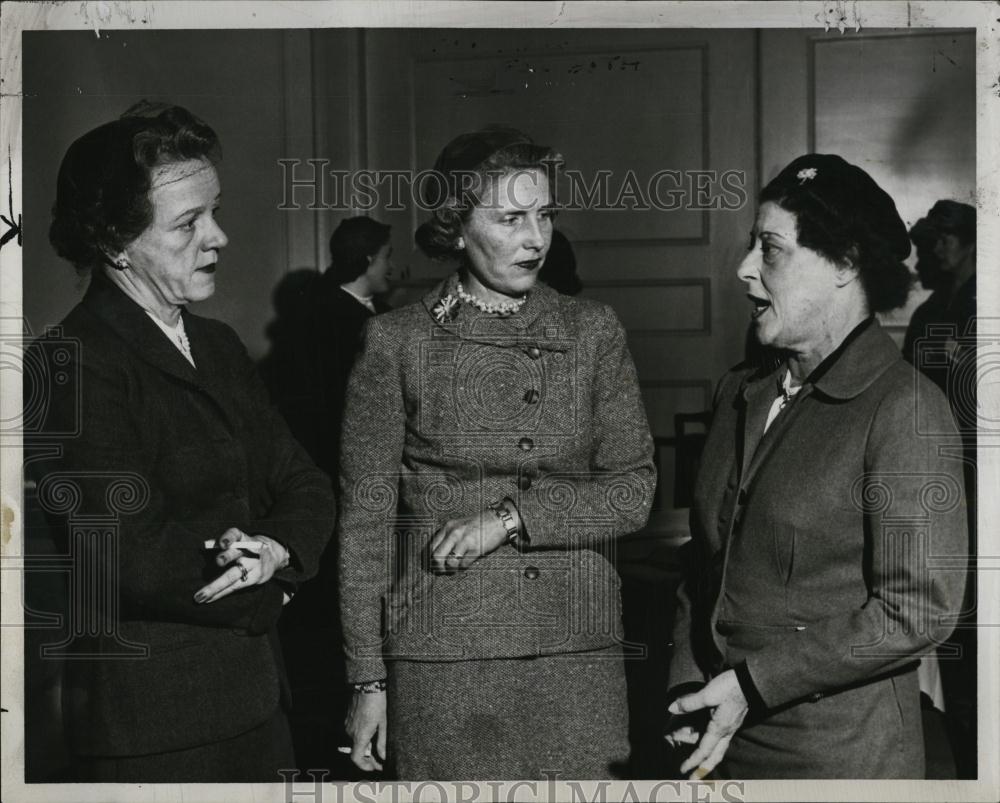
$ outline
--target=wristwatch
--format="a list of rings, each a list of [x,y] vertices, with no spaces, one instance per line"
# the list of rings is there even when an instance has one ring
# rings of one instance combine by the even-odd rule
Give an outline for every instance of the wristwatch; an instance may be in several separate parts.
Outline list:
[[[507,506],[504,500],[498,500],[488,505],[489,509],[499,518],[507,533],[506,544],[517,547],[519,535],[519,528]]]

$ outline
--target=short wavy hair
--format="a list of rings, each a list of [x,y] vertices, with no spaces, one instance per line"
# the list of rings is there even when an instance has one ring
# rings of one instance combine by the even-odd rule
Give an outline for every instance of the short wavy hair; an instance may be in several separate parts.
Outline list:
[[[910,254],[911,246],[907,230],[892,199],[864,170],[833,154],[810,154],[793,160],[760,193],[759,203],[774,202],[796,217],[798,243],[814,250],[834,262],[850,261],[856,268],[871,312],[884,312],[901,306],[906,302],[912,283],[912,275],[903,262]]]
[[[342,220],[329,239],[329,248],[331,260],[330,271],[339,285],[353,281],[366,272],[369,266],[369,257],[376,255],[383,246],[390,242],[391,226],[377,221],[367,216],[358,216]]]
[[[221,158],[221,146],[214,130],[183,107],[142,102],[131,107],[118,119],[95,128],[72,143],[62,161],[58,174],[56,196],[48,238],[58,255],[68,260],[82,274],[110,261],[110,255],[120,251],[143,232],[153,220],[153,208],[149,196],[153,168],[174,162],[203,158],[215,165]]]
[[[493,191],[499,178],[521,170],[543,170],[552,186],[562,162],[562,156],[548,146],[539,145],[518,129],[504,126],[490,126],[477,131],[459,135],[444,147],[435,164],[432,173],[434,181],[424,182],[422,197],[424,207],[431,210],[431,218],[417,228],[415,239],[417,246],[430,258],[444,260],[456,257],[458,240],[464,223],[475,207],[483,203],[487,192]]]

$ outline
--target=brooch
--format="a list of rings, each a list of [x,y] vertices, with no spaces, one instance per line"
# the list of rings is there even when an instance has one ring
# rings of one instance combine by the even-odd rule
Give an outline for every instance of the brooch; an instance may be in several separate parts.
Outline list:
[[[797,174],[797,178],[800,180],[800,184],[804,184],[806,180],[814,179],[817,175],[817,168],[802,168]]]
[[[432,314],[438,323],[451,323],[455,318],[459,300],[450,294],[438,300],[436,305],[432,308]]]

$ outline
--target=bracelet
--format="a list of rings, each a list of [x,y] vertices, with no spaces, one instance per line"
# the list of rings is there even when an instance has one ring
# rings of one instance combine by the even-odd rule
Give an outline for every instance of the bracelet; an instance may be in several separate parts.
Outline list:
[[[360,693],[369,694],[385,692],[387,688],[387,682],[385,678],[381,679],[352,684],[354,691]]]
[[[519,535],[519,528],[508,508],[500,499],[487,507],[498,517],[505,529],[507,534],[506,543],[516,547]]]

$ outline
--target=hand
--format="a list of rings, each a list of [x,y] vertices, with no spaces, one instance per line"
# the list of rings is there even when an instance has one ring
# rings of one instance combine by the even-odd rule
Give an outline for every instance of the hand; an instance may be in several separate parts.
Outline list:
[[[386,691],[369,693],[354,691],[345,720],[345,731],[352,741],[351,760],[359,769],[369,772],[382,769],[386,754],[387,714]]]
[[[217,539],[216,546],[222,550],[216,557],[217,565],[229,567],[220,576],[197,592],[194,597],[197,603],[210,603],[241,589],[268,582],[276,571],[287,566],[290,558],[288,550],[279,543],[264,535],[251,536],[236,528],[229,528]]]
[[[686,714],[707,708],[711,709],[711,716],[696,748],[680,767],[681,774],[693,770],[688,780],[699,780],[709,774],[723,758],[732,738],[744,720],[749,706],[733,670],[727,670],[713,679],[698,692],[678,698],[668,707],[671,714]],[[668,741],[672,739],[678,742],[692,743],[683,726],[668,735]]]
[[[507,532],[499,517],[490,509],[462,519],[449,521],[437,531],[430,542],[431,567],[434,572],[449,573],[467,568],[480,558],[494,551],[507,540]]]

